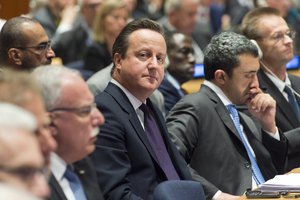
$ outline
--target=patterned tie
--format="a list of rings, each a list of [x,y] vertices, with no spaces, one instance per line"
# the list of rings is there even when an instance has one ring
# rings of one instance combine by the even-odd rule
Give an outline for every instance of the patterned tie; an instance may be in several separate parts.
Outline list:
[[[287,93],[289,102],[293,110],[297,117],[298,121],[300,121],[300,110],[299,105],[290,87],[286,86],[285,85],[284,91]]]
[[[265,182],[264,178],[259,168],[255,158],[252,152],[251,152],[249,144],[246,141],[246,137],[243,133],[241,129],[240,121],[237,110],[233,104],[231,104],[227,106],[227,108],[231,114],[232,115],[234,124],[238,132],[244,146],[246,150],[251,163],[253,177],[256,182],[258,186],[259,185]]]
[[[64,175],[65,177],[69,182],[71,189],[72,190],[76,200],[87,200],[87,199],[84,192],[79,178],[70,165],[68,165]]]
[[[180,179],[176,171],[168,153],[166,147],[159,129],[155,120],[150,110],[147,106],[146,104],[142,104],[139,108],[144,112],[144,125],[146,134],[154,151],[155,151],[156,156],[161,167],[169,180],[178,180]]]

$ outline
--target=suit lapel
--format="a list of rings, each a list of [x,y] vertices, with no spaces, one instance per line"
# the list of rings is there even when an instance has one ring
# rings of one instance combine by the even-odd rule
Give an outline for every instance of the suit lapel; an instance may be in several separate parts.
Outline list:
[[[157,163],[158,164],[159,163],[153,150],[149,142],[145,132],[137,115],[134,109],[126,95],[120,88],[112,83],[109,83],[109,84],[105,90],[107,93],[111,94],[112,98],[114,98],[117,103],[121,106],[124,111],[124,112],[128,113],[128,118],[132,126],[135,130],[136,133],[140,139],[147,149],[150,154]]]
[[[290,105],[287,100],[286,100],[282,94],[274,84],[269,78],[263,71],[261,68],[258,72],[258,77],[261,89],[265,92],[270,94],[275,100],[278,108],[279,108],[281,112],[284,116],[294,127],[298,125],[297,118]]]
[[[49,184],[50,188],[51,186],[51,194],[49,200],[67,200],[66,196],[65,196],[63,191],[56,179],[52,174],[50,177]]]

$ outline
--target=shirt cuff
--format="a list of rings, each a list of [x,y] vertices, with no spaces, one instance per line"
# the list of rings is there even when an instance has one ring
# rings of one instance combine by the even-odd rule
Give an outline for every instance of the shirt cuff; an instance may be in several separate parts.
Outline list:
[[[265,132],[275,139],[279,141],[280,141],[280,137],[279,132],[277,127],[276,126],[276,130],[275,134],[270,132],[266,131]]]
[[[218,190],[212,198],[212,200],[216,200],[222,192],[219,190]]]

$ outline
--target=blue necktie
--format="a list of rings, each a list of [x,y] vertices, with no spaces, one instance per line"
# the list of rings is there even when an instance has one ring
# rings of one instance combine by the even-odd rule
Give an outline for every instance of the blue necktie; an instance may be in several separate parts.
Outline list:
[[[256,182],[258,186],[259,185],[265,182],[264,178],[260,170],[255,158],[250,149],[250,144],[247,143],[245,137],[246,137],[243,133],[241,129],[240,121],[237,110],[233,104],[231,104],[227,106],[227,108],[231,114],[232,115],[234,124],[238,132],[244,146],[246,150],[251,163],[253,177]]]
[[[300,121],[300,110],[299,105],[291,89],[287,86],[285,86],[284,90],[287,94],[288,96],[289,102],[293,110],[297,117],[298,121]]]
[[[164,142],[158,126],[149,108],[144,104],[143,104],[139,107],[144,113],[144,125],[146,134],[153,149],[155,153],[161,168],[162,168],[168,179],[169,180],[178,180],[180,179],[176,171],[168,153]]]
[[[79,178],[70,165],[68,165],[64,175],[65,177],[69,182],[71,189],[72,190],[76,200],[87,200],[87,199],[84,192]]]

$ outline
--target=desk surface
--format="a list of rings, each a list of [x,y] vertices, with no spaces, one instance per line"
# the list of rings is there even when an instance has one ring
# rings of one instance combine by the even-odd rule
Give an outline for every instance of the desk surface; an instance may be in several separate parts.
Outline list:
[[[200,87],[204,80],[204,79],[200,78],[202,79],[195,79],[187,82],[182,85],[182,88],[186,91],[187,91],[188,95],[190,93],[194,93],[198,91],[199,91]],[[298,76],[300,76],[300,69],[296,69],[298,70],[289,70],[288,73]]]
[[[286,198],[280,197],[282,198],[268,198],[268,200],[278,200],[283,199],[287,200],[290,198]],[[295,168],[297,169],[292,170],[290,173],[300,173],[300,168]],[[244,195],[237,200],[249,200],[251,199],[247,199],[245,195]],[[261,198],[259,199],[255,199],[258,200],[266,200],[266,198]]]

